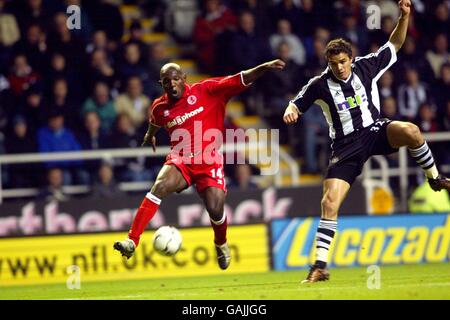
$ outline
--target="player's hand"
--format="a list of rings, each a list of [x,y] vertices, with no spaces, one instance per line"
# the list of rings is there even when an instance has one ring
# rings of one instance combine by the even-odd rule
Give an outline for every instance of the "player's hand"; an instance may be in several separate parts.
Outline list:
[[[292,124],[296,123],[299,117],[298,109],[292,104],[289,104],[285,111],[283,118],[284,122],[289,125]]]
[[[411,6],[411,1],[409,0],[400,0],[398,3],[399,7],[401,11],[402,16],[408,15],[410,14]]]
[[[286,65],[285,62],[280,59],[275,59],[277,60],[273,60],[266,63],[266,66],[271,69],[275,69],[282,70],[285,66]]]
[[[150,137],[147,133],[144,137],[143,143],[140,145],[143,147],[148,146],[152,146],[153,151],[155,152],[156,150],[156,136]]]

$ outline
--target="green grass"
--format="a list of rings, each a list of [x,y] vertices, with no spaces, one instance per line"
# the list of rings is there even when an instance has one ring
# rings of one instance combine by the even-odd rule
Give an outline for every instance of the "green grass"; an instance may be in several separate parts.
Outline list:
[[[77,290],[68,290],[65,284],[5,287],[0,287],[0,299],[9,299],[13,300],[24,299],[88,299],[103,300],[116,299],[187,300],[261,300],[272,299],[276,300],[319,299],[450,299],[450,263],[438,264],[387,266],[380,267],[381,275],[381,288],[369,290],[367,286],[367,279],[371,276],[365,268],[331,269],[331,280],[326,282],[311,284],[300,284],[300,280],[305,278],[307,271],[272,272],[251,274],[229,275],[225,272],[219,276],[214,276],[123,281],[95,282],[81,282],[81,288]]]

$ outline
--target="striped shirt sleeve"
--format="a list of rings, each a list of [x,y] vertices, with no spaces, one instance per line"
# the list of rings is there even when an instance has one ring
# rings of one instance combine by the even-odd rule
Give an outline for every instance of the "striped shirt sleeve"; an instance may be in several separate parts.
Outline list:
[[[302,88],[295,98],[289,102],[296,105],[300,113],[305,113],[314,103],[319,97],[318,94],[318,80],[320,77],[313,78],[304,86]]]
[[[385,71],[397,61],[397,57],[396,50],[393,44],[389,41],[381,47],[380,47],[378,51],[367,55],[362,57],[356,57],[354,63],[354,64],[359,66],[363,72],[376,81],[378,80]]]

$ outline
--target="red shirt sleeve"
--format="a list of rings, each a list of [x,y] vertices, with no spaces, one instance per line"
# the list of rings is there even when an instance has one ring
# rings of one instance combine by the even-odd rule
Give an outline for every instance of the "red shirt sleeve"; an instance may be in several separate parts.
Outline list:
[[[158,99],[156,100],[155,100],[151,106],[151,108],[149,122],[150,123],[157,126],[162,127],[165,125],[162,122],[162,104],[165,104]]]
[[[223,77],[213,78],[205,80],[202,82],[209,92],[214,95],[222,95],[229,98],[240,93],[245,90],[249,85],[243,83],[242,73],[238,73],[230,76]]]

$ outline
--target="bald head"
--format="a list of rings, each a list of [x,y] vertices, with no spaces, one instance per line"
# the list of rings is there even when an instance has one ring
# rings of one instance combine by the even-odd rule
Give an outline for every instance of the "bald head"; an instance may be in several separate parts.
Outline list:
[[[184,92],[185,88],[186,75],[178,64],[174,63],[167,63],[161,68],[160,73],[160,82],[164,90],[168,96],[172,100],[177,100],[181,98]]]

